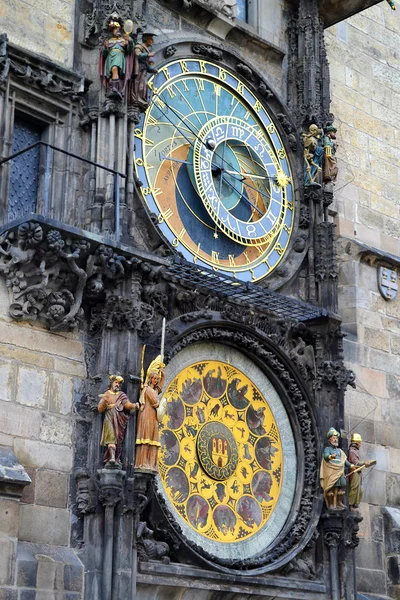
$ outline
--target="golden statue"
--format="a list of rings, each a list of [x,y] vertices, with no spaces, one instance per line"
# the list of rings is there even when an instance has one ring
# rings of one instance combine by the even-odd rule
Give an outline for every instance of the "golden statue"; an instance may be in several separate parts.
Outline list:
[[[141,392],[139,400],[140,406],[138,416],[136,439],[136,444],[135,469],[153,472],[158,472],[158,451],[160,447],[157,409],[160,404],[158,397],[161,393],[165,378],[164,371],[165,366],[160,354],[150,365],[147,371],[146,379]]]

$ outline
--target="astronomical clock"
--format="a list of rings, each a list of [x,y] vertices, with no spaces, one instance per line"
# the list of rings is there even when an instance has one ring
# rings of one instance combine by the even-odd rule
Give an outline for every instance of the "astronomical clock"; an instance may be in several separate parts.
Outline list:
[[[282,139],[269,111],[253,89],[228,68],[199,57],[175,59],[161,66],[150,82],[152,100],[135,131],[135,168],[143,203],[165,240],[196,269],[208,268],[243,282],[257,282],[269,277],[289,254],[296,218],[293,175]],[[280,392],[264,370],[253,362],[251,355],[229,345],[196,343],[176,354],[166,369],[165,408],[159,415],[161,449],[159,456],[158,496],[175,530],[199,555],[215,564],[233,566],[241,562],[249,564],[284,537],[296,511],[297,451],[291,423]]]
[[[257,281],[269,275],[278,267],[287,252],[293,229],[295,212],[292,174],[284,146],[275,125],[265,107],[245,83],[225,68],[206,60],[191,58],[172,61],[164,65],[150,83],[153,95],[151,104],[135,133],[135,161],[137,178],[142,182],[141,192],[143,201],[149,213],[154,216],[165,239],[190,262],[202,267],[208,267],[244,281]]]
[[[264,373],[244,354],[226,346],[198,344],[179,353],[168,365],[167,384],[164,396],[167,401],[165,412],[160,417],[160,425],[159,490],[180,531],[207,556],[215,556],[223,562],[249,559],[262,551],[274,541],[286,522],[292,505],[296,479],[296,454],[294,440],[288,416],[276,390]]]

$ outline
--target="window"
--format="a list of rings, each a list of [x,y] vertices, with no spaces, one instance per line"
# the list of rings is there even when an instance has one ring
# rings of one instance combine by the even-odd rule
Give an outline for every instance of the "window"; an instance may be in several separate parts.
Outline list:
[[[245,22],[248,22],[248,0],[237,0],[238,13],[237,18]]]
[[[19,217],[36,211],[36,207],[39,178],[40,150],[40,146],[38,146],[11,161],[9,188],[8,203],[8,222]],[[14,124],[11,155],[41,140],[43,128],[37,124],[27,120],[16,114]]]

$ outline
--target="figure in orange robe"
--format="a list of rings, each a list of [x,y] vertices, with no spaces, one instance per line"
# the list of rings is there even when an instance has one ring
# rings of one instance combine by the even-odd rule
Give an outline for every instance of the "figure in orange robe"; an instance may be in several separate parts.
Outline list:
[[[141,393],[139,401],[140,407],[138,417],[136,439],[136,444],[135,469],[145,471],[158,472],[158,451],[160,447],[157,409],[160,403],[158,397],[162,390],[165,377],[163,368],[164,366],[161,362],[158,370],[152,366],[155,362],[150,365],[147,375],[145,384]]]

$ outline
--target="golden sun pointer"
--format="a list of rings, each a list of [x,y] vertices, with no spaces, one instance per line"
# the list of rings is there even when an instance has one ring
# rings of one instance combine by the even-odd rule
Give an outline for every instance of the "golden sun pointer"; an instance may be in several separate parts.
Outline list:
[[[276,179],[277,185],[278,185],[283,188],[284,188],[290,183],[290,179],[283,171],[279,171],[276,177]]]

